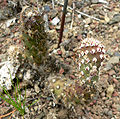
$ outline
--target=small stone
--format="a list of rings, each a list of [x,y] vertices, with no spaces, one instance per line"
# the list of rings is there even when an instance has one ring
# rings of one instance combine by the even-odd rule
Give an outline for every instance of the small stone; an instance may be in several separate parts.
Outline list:
[[[31,70],[27,70],[27,72],[25,74],[23,79],[26,80],[30,80],[32,78],[31,74]]]
[[[88,119],[84,116],[82,116],[82,119]]]
[[[60,86],[58,85],[55,87],[58,89],[60,89]]]
[[[60,21],[61,20],[57,17],[56,16],[53,20],[52,18],[51,24],[53,25],[57,25]]]
[[[94,100],[98,100],[98,97],[93,97]]]
[[[120,103],[120,101],[119,97],[114,97],[113,96],[112,101],[117,104],[119,101]]]
[[[75,79],[75,76],[74,75],[70,75],[70,78]]]
[[[112,68],[112,64],[111,63],[107,63],[105,66],[105,70],[107,71],[111,69]]]
[[[78,35],[77,38],[77,40],[82,40],[82,36],[80,35]]]
[[[115,14],[112,19],[111,19],[109,23],[110,25],[120,22],[120,14]]]
[[[85,22],[87,25],[91,23],[91,18],[87,18],[86,17]]]
[[[106,13],[104,18],[107,24],[110,20],[110,19]]]
[[[78,14],[78,18],[81,18],[81,14]]]
[[[21,34],[19,32],[15,32],[14,36],[17,37]]]
[[[117,109],[120,113],[120,105],[117,105]]]
[[[93,102],[95,105],[97,101],[95,100]]]
[[[5,31],[7,34],[10,34],[11,32],[9,28],[6,28]]]
[[[56,52],[60,55],[63,53],[61,52],[63,51],[59,50]]]
[[[50,10],[50,8],[47,4],[45,7],[44,5],[44,10],[47,12],[51,11]]]
[[[56,79],[53,79],[52,82],[55,83],[56,81]]]
[[[105,0],[98,0],[99,3],[107,4],[109,3]]]
[[[19,79],[22,79],[23,78],[23,74],[21,73],[19,73],[18,76]]]
[[[108,75],[113,75],[117,73],[112,69],[108,72],[110,74]]]
[[[39,119],[43,119],[45,117],[45,113],[43,112],[42,112],[34,118]]]
[[[38,106],[35,106],[34,109],[36,112],[38,110]]]
[[[112,56],[108,62],[112,64],[116,64],[120,62],[119,61],[120,58],[116,56],[113,57]]]
[[[108,74],[104,74],[101,78],[101,81],[108,80],[109,77]],[[104,88],[104,85],[103,86]],[[106,87],[106,86],[105,85],[105,87]]]
[[[113,111],[116,107],[116,104],[114,104],[116,103],[112,104],[112,109]]]
[[[110,104],[109,100],[106,100],[105,102],[105,106],[106,104],[107,106]]]
[[[103,97],[105,97],[105,92],[102,92],[101,95]]]
[[[61,46],[61,47],[62,54],[63,58],[66,52],[63,46]]]
[[[114,56],[116,56],[120,57],[120,52],[116,52],[115,51]]]
[[[36,83],[34,86],[34,88],[36,93],[39,93],[40,91],[40,89]]]
[[[67,17],[65,20],[66,23],[70,23],[72,19],[70,18],[72,17]]]
[[[113,95],[113,97],[115,97],[119,95],[118,92],[114,92]]]
[[[91,3],[94,4],[98,3],[100,1],[98,0],[91,0]]]
[[[112,111],[108,111],[108,116],[112,116],[111,117],[113,116],[113,112]]]
[[[107,97],[111,98],[112,94],[114,90],[114,89],[113,85],[109,85],[107,89]]]
[[[108,108],[104,108],[104,112],[107,116],[109,109]]]
[[[31,93],[31,91],[27,90],[26,91],[26,97],[29,97]]]
[[[92,102],[91,101],[90,106],[93,106],[95,104]]]
[[[113,81],[116,85],[118,82],[119,81],[115,78],[113,78]]]

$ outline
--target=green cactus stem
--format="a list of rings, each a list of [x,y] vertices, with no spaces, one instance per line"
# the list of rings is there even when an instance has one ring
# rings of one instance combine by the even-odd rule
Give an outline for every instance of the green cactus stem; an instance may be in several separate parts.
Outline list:
[[[42,16],[33,16],[31,17],[26,20],[25,20],[23,28],[24,28],[23,33],[23,39],[25,47],[25,55],[29,61],[38,65],[39,65],[45,61],[47,53],[48,46],[47,45],[47,36],[44,29],[44,19],[43,21]]]

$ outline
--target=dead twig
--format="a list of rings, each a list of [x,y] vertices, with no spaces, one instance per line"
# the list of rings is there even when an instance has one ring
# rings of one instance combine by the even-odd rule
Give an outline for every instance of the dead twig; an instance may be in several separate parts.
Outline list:
[[[6,101],[4,101],[0,106],[1,108],[5,103]]]
[[[63,32],[64,28],[65,18],[67,10],[68,0],[65,0],[64,2],[63,11],[62,18],[60,31],[60,35],[59,39],[58,48],[60,47],[60,44],[62,41]]]
[[[1,119],[4,117],[10,116],[9,115],[14,113],[16,110],[15,108],[14,110],[4,115],[1,115],[0,118]]]

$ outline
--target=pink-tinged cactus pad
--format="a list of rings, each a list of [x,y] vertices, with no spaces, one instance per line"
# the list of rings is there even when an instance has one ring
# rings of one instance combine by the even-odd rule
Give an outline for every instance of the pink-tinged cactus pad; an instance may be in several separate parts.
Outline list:
[[[82,40],[79,46],[78,47],[77,49],[76,47],[75,54],[75,64],[77,64],[78,68],[77,74],[78,72],[79,76],[78,78],[83,82],[81,83],[85,83],[89,78],[89,82],[92,81],[92,82],[97,80],[98,76],[99,68],[101,66],[101,62],[104,60],[105,56],[105,52],[104,45],[101,44],[100,41],[96,40],[92,38],[87,38],[83,40]],[[96,69],[95,67],[96,65]]]

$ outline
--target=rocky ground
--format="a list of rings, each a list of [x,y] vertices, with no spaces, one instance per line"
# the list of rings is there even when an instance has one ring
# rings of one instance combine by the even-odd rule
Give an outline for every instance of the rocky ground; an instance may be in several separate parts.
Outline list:
[[[5,63],[8,62],[8,67],[12,67],[11,70],[13,74],[13,78],[15,82],[15,73],[21,81],[21,85],[22,95],[26,94],[25,93],[24,86],[27,86],[26,93],[27,91],[27,104],[29,104],[40,97],[40,100],[36,103],[29,109],[25,115],[26,119],[120,119],[120,1],[118,0],[79,0],[75,1],[75,9],[73,14],[72,7],[72,2],[69,2],[69,6],[68,11],[66,18],[66,22],[64,27],[63,41],[60,48],[57,48],[58,40],[59,39],[60,21],[62,13],[62,0],[56,1],[54,6],[51,1],[44,1],[36,3],[34,0],[17,2],[17,0],[7,2],[6,6],[0,6],[0,56],[0,73],[6,73],[6,75],[2,77],[2,74],[0,74],[1,78],[5,77],[6,81],[9,77],[7,71],[2,72],[2,68]],[[106,58],[104,61],[103,65],[100,69],[100,75],[99,80],[96,84],[96,93],[93,97],[92,100],[88,99],[89,100],[87,104],[79,104],[74,106],[68,105],[68,107],[61,101],[57,101],[53,94],[51,94],[50,89],[46,86],[48,82],[48,78],[58,76],[62,78],[62,76],[74,78],[74,75],[68,70],[75,67],[70,67],[70,63],[72,64],[71,54],[73,54],[72,50],[80,41],[87,37],[92,37],[100,41],[104,44],[106,51]],[[19,54],[23,49],[23,43],[21,40],[22,31],[21,33],[23,18],[22,20],[22,15],[28,16],[36,10],[40,12],[44,11],[45,27],[50,37],[50,42],[49,53],[56,58],[54,59],[48,59],[48,63],[39,67],[39,71],[35,68],[25,60],[20,62],[19,63],[17,59],[15,60],[17,52]],[[2,104],[4,102],[0,97],[0,116],[11,112],[14,108],[6,103]],[[11,116],[12,119],[20,119],[22,118],[17,111]],[[10,118],[10,115],[5,117],[5,119]],[[14,93],[10,90],[11,95]],[[53,68],[46,69],[51,66]],[[57,57],[58,61],[55,61]],[[11,63],[11,61],[16,61],[14,62]]]

